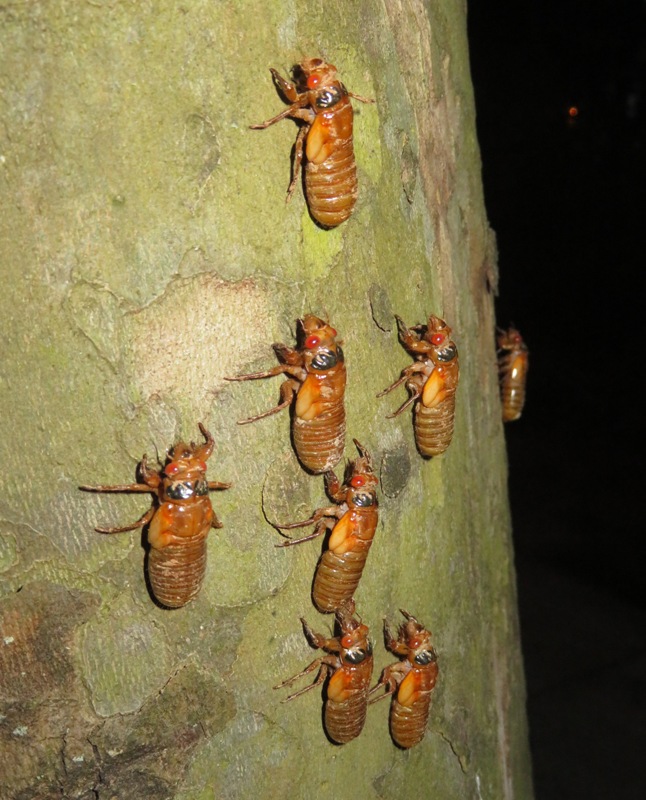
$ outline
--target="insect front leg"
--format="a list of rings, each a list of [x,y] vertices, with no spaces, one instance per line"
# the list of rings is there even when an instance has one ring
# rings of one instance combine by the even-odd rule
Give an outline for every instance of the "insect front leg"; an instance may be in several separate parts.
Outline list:
[[[372,471],[373,468],[371,456],[368,450],[355,438],[353,438],[353,442],[357,448],[358,451],[361,458],[365,459],[367,468]]]
[[[323,657],[316,659],[300,672],[276,685],[272,688],[279,689],[291,685],[301,677],[310,673],[322,666],[323,661]],[[323,674],[323,679],[319,681],[317,677],[317,682],[307,687],[304,691],[311,689],[315,684],[323,681],[327,670],[320,670]],[[288,697],[284,702],[292,698]],[[320,678],[320,672],[318,677]]]
[[[291,405],[294,397],[300,386],[299,382],[293,379],[289,379],[281,384],[280,391],[280,401],[278,405],[260,414],[238,421],[240,425],[250,423],[277,413]]]
[[[210,433],[201,422],[197,424],[206,442],[198,448],[194,448],[194,457],[206,461],[212,454],[214,446],[214,439],[211,433]]]
[[[386,648],[395,654],[404,656],[408,654],[408,648],[407,643],[396,638],[391,632],[386,619],[384,619],[384,642]]]
[[[386,691],[378,696],[369,699],[369,704],[375,703],[393,694],[404,677],[404,671],[402,668],[406,665],[399,663],[388,666],[384,669],[380,678],[376,685],[369,690],[369,697],[380,689],[385,687]]]
[[[149,490],[157,490],[161,484],[162,480],[157,470],[153,470],[149,468],[146,453],[142,457],[139,467],[141,475],[145,483],[149,488]]]
[[[316,115],[311,109],[305,109],[301,107],[302,103],[307,101],[305,99],[291,105],[275,116],[261,123],[249,125],[251,129],[259,130],[264,129],[284,119],[289,117],[303,120],[308,123],[311,124]]]
[[[419,625],[419,623],[417,619],[411,614],[404,609],[400,608],[400,612],[407,620],[412,622],[417,625]]]
[[[391,391],[403,384],[412,375],[419,372],[423,372],[428,368],[424,361],[415,363],[410,365],[402,370],[401,375],[396,381],[381,392],[375,396],[378,398],[384,396]]]
[[[281,525],[276,524],[275,527],[282,530],[285,529],[293,529],[310,525],[316,523],[324,517],[336,517],[338,509],[338,506],[328,506],[330,507],[320,508],[315,511],[309,519],[299,522]]]
[[[341,645],[339,640],[337,637],[327,638],[324,636],[313,631],[304,618],[300,618],[306,636],[313,646],[331,653],[339,653],[341,650]],[[332,664],[336,667],[338,664],[336,660],[333,660]],[[324,661],[327,659],[321,659]]]
[[[503,349],[498,351],[500,353],[498,365],[500,379],[503,380],[509,372],[512,365],[512,353]]]
[[[412,352],[416,353],[429,354],[432,350],[432,344],[422,340],[411,331],[415,331],[418,326],[409,329],[400,317],[395,314],[396,318],[399,338],[405,348]]]
[[[293,378],[289,378],[280,385],[280,401],[277,406],[254,416],[238,420],[238,425],[246,425],[250,422],[254,422],[277,413],[290,405],[301,385],[300,380]],[[292,373],[296,371],[300,373],[302,371],[300,367],[291,367],[285,364],[280,364],[265,372],[256,372],[249,375],[240,375],[235,378],[225,378],[225,380],[238,381],[248,381],[257,378],[269,378],[282,373]]]
[[[376,100],[371,98],[367,98],[349,91],[346,89],[348,96],[353,99],[364,103],[371,104],[375,104]]]
[[[275,84],[278,90],[290,103],[295,104],[299,101],[299,94],[294,84],[280,75],[276,69],[270,67],[270,71]]]
[[[319,673],[315,681],[302,689],[290,695],[281,702],[286,703],[304,694],[322,684],[329,672],[334,671],[334,667],[329,662],[329,657],[322,657],[315,660],[302,671],[291,678],[274,687],[276,689],[290,685],[299,678],[314,671],[317,667],[320,668]]]
[[[250,129],[260,130],[268,127],[284,119],[294,115],[299,110],[299,106],[297,103],[290,106],[275,116],[261,123],[249,125]]]
[[[320,520],[313,533],[297,539],[289,539],[287,541],[274,545],[277,547],[286,547],[312,540],[323,534],[334,524],[334,520],[326,519]],[[300,527],[303,523],[297,523],[289,526],[275,526],[289,528]],[[308,520],[306,524],[310,523]]]
[[[292,365],[286,364],[279,364],[266,371],[252,373],[236,376],[225,376],[224,379],[231,382],[235,381],[240,382],[249,380],[253,380],[271,377],[287,373],[292,375],[295,371],[295,369]]]
[[[290,201],[296,187],[300,173],[304,152],[305,142],[307,134],[310,128],[309,124],[300,127],[294,146],[294,155],[292,177],[287,193],[286,200],[286,204]]]
[[[144,526],[152,519],[155,511],[155,506],[152,506],[141,518],[134,523],[126,526],[105,528],[99,527],[94,528],[97,532],[107,534],[118,533],[135,530]]]
[[[304,380],[306,376],[306,371],[303,367],[304,361],[302,353],[297,348],[291,347],[282,343],[273,343],[272,347],[276,355],[280,362],[291,367],[301,367],[303,373],[292,372],[294,377],[299,377],[299,379]]]
[[[407,369],[403,370],[401,376],[394,382],[385,389],[376,395],[377,399],[384,396],[401,385],[407,380],[408,376],[407,370],[410,368],[405,368]]]
[[[406,383],[406,387],[411,393],[410,397],[394,412],[386,416],[388,419],[397,417],[407,409],[422,393],[424,387],[425,381],[423,377],[418,375],[413,375],[413,377],[409,378]],[[411,366],[409,373],[406,377],[408,378],[412,372],[418,372],[422,370],[413,370]],[[418,365],[411,365],[414,367]]]
[[[341,504],[345,501],[346,491],[340,482],[336,474],[333,470],[328,470],[324,475],[324,480],[326,492],[330,498],[337,503]]]
[[[225,490],[231,488],[233,484],[231,483],[225,483],[214,481],[209,481],[207,484],[209,490]]]
[[[396,411],[390,414],[386,415],[386,418],[389,419],[395,418],[404,412],[420,395],[422,391],[417,391],[411,395],[408,400],[403,403]],[[410,384],[407,385],[410,386]]]
[[[83,485],[79,486],[79,490],[90,492],[126,492],[151,493],[151,487],[146,484],[140,484],[109,485]]]

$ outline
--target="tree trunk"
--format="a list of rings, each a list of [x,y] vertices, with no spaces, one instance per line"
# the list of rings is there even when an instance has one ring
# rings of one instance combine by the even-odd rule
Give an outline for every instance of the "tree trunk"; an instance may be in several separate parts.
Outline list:
[[[532,798],[494,336],[495,243],[485,218],[468,59],[465,4],[456,2],[310,3],[285,1],[175,2],[66,1],[3,5],[2,136],[5,369],[0,386],[3,414],[0,568],[2,575],[0,664],[2,773],[0,795],[13,798],[312,798]],[[440,671],[426,738],[409,752],[396,749],[388,733],[388,701],[372,706],[361,737],[340,748],[325,739],[318,689],[288,704],[273,687],[316,657],[301,631],[300,615],[318,631],[329,631],[331,620],[313,609],[309,592],[320,543],[277,551],[280,534],[267,522],[300,520],[325,501],[323,479],[303,472],[291,448],[288,412],[242,427],[235,422],[277,403],[279,379],[231,385],[223,378],[275,365],[271,342],[293,344],[296,319],[309,312],[328,317],[343,339],[348,369],[346,457],[354,457],[353,436],[370,449],[379,472],[381,520],[355,601],[375,643],[375,675],[394,658],[382,648],[382,617],[396,622],[402,607],[433,629]],[[100,535],[94,527],[131,523],[147,509],[146,498],[81,494],[79,483],[130,483],[144,450],[151,460],[180,438],[198,439],[201,420],[217,439],[208,478],[235,484],[229,491],[211,495],[224,528],[211,534],[205,583],[197,601],[172,612],[155,606],[146,588],[141,534]],[[320,54],[334,63],[350,91],[376,99],[376,105],[353,104],[360,195],[353,217],[333,231],[312,223],[299,185],[289,206],[284,203],[296,126],[288,120],[261,132],[248,128],[285,108],[272,84],[269,66],[286,75],[292,63]],[[454,441],[445,455],[424,461],[415,450],[410,413],[385,419],[406,396],[403,388],[379,401],[375,396],[411,361],[396,339],[395,312],[411,326],[436,313],[451,325],[461,360]]]

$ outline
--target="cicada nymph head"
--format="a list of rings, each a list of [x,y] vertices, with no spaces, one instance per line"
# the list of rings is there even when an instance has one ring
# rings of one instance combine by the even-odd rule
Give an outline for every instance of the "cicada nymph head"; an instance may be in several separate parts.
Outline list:
[[[437,660],[436,654],[431,642],[432,633],[419,623],[416,618],[403,609],[399,609],[405,617],[406,621],[400,625],[398,634],[400,642],[405,643],[408,649],[407,659],[413,664],[424,665]]]
[[[423,337],[431,346],[430,350],[430,354],[434,361],[440,365],[446,363],[453,361],[457,356],[457,349],[455,345],[451,340],[451,328],[441,319],[435,315],[431,315],[428,320]]]
[[[345,485],[348,491],[346,503],[354,507],[362,507],[377,506],[376,488],[379,482],[377,477],[374,473],[370,454],[356,439],[352,439],[359,452],[359,457],[350,463],[346,472]]]
[[[527,350],[527,347],[520,332],[512,325],[506,330],[499,329],[498,337],[497,338],[498,347],[503,350],[512,350],[514,349]]]
[[[319,108],[331,107],[335,102],[329,102],[329,98],[325,98],[327,92],[333,96],[345,91],[339,81],[336,67],[320,58],[316,57],[303,60],[294,66],[292,72],[299,91],[309,93],[309,104]]]
[[[340,655],[342,662],[352,664],[359,664],[372,654],[372,645],[369,639],[369,628],[355,617],[355,606],[354,601],[350,600],[336,611],[336,618],[340,631],[339,643],[341,648]]]
[[[176,443],[168,454],[166,463],[163,468],[162,476],[164,500],[180,503],[194,496],[201,496],[208,495],[208,484],[206,478],[207,465],[206,460],[211,454],[213,447],[213,441],[197,446],[192,441],[190,445],[183,442]]]
[[[305,369],[324,372],[333,368],[343,359],[343,353],[339,344],[336,340],[337,331],[325,321],[313,315],[307,315],[299,321],[299,332],[298,339],[301,351],[303,355]]]

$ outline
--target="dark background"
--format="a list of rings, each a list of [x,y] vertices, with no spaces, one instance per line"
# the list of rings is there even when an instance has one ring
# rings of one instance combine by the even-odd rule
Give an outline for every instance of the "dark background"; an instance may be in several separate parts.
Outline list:
[[[530,348],[528,395],[522,419],[506,426],[519,597],[536,800],[646,799],[646,626],[644,538],[644,393],[646,229],[646,4],[643,0],[516,2],[469,2],[469,35],[487,212],[498,241],[500,277],[497,317],[500,327],[515,322]]]

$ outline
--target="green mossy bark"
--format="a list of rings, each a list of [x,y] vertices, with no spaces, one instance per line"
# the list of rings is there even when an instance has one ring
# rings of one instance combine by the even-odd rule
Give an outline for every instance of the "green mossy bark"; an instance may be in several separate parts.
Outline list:
[[[0,301],[5,338],[0,394],[3,412],[0,571],[1,797],[34,798],[312,798],[532,798],[494,338],[495,245],[485,217],[462,2],[307,3],[291,1],[187,2],[64,1],[3,4],[0,66],[3,290]],[[374,630],[377,671],[392,659],[381,648],[381,619],[406,607],[433,628],[441,675],[425,741],[408,753],[394,748],[387,731],[387,702],[373,707],[362,737],[339,749],[323,736],[318,691],[284,706],[271,687],[313,659],[297,618],[304,615],[318,631],[331,622],[312,609],[309,592],[319,544],[277,552],[278,533],[266,521],[299,519],[324,502],[322,480],[303,473],[290,447],[287,413],[241,428],[234,421],[272,406],[279,381],[227,385],[223,377],[272,365],[271,341],[292,341],[295,319],[308,311],[328,316],[344,339],[348,370],[348,458],[355,436],[373,452],[383,487],[380,526],[356,599],[362,617]],[[99,536],[94,525],[133,522],[147,507],[143,498],[83,495],[78,484],[128,482],[143,452],[162,452],[179,437],[196,438],[202,420],[217,438],[209,477],[235,485],[212,499],[225,528],[211,535],[206,582],[197,602],[173,612],[152,605],[143,577],[144,553],[139,534]],[[376,106],[356,104],[355,141],[361,193],[353,218],[334,231],[322,231],[312,223],[300,191],[284,206],[295,126],[287,121],[260,133],[247,127],[281,110],[268,73],[317,53],[334,62],[351,91],[376,98]],[[415,452],[410,415],[385,420],[405,394],[374,398],[408,362],[394,331],[393,312],[412,324],[435,312],[451,324],[462,360],[455,437],[446,455],[427,463]]]

